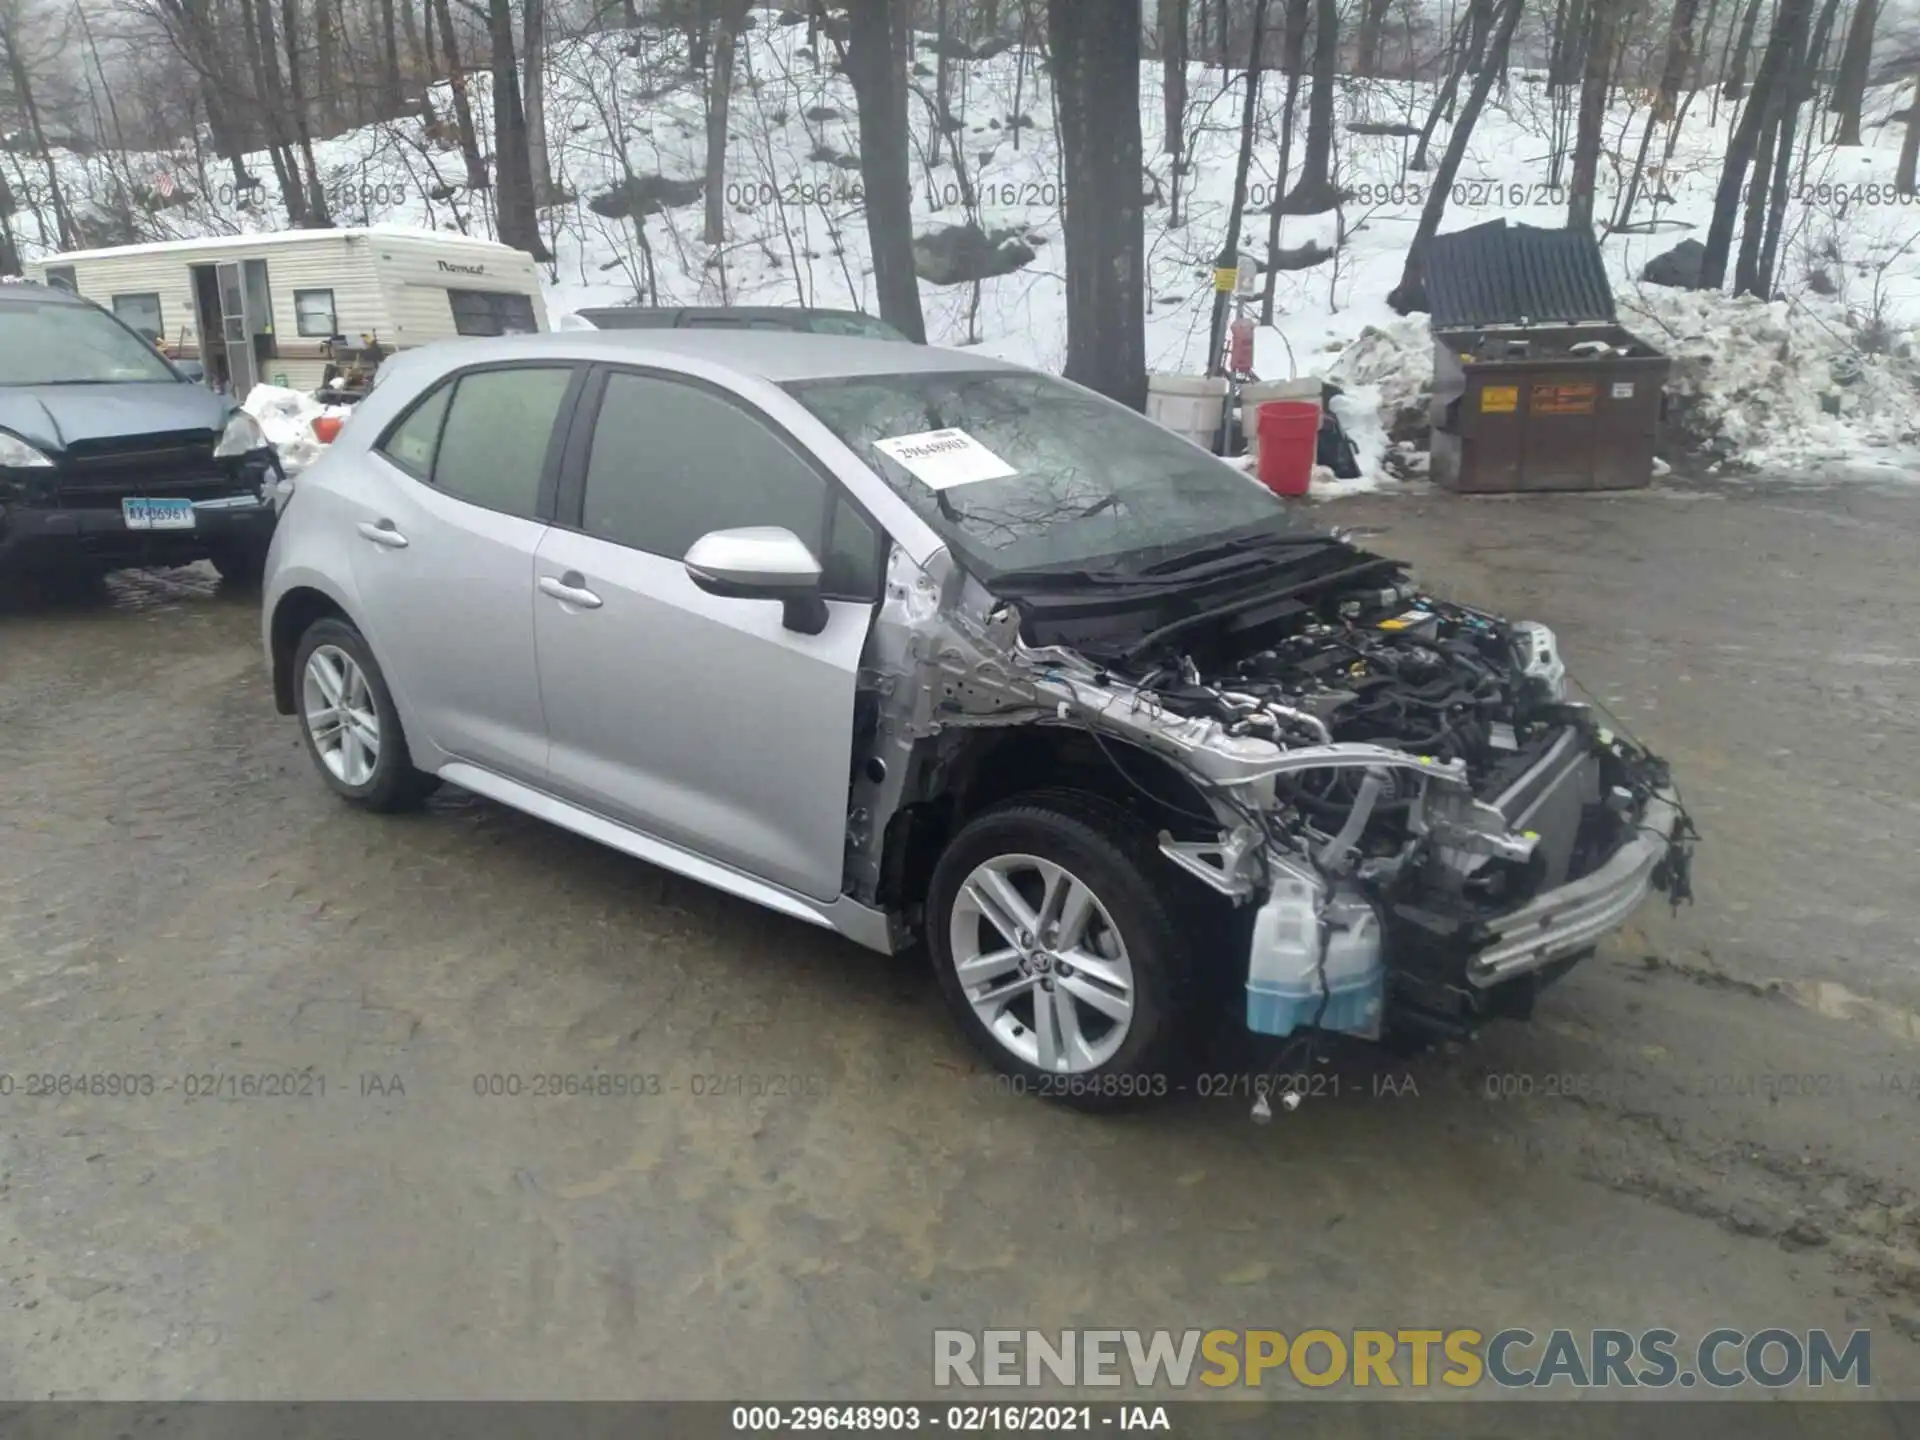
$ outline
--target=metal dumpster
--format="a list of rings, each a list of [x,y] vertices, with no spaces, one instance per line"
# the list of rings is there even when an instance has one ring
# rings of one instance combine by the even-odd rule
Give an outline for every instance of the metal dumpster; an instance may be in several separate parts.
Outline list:
[[[1509,225],[1504,219],[1434,238],[1424,269],[1435,360],[1431,410],[1431,475],[1444,488],[1462,493],[1631,489],[1650,485],[1670,359],[1620,326],[1598,245],[1590,232]]]

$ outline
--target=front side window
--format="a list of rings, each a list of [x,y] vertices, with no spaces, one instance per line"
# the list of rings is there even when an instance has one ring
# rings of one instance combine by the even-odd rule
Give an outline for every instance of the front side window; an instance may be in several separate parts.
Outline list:
[[[492,336],[538,332],[531,297],[523,294],[466,290],[449,290],[447,294],[457,333],[470,336]]]
[[[573,374],[570,367],[516,367],[469,372],[457,381],[433,457],[430,484],[448,494],[491,510],[531,519],[539,518],[539,494],[550,438]]]
[[[989,576],[1015,570],[1150,561],[1167,551],[1239,532],[1321,534],[1248,476],[1153,421],[1048,376],[1019,371],[909,373],[789,382],[785,387],[915,508],[974,569]]]
[[[152,382],[178,383],[180,376],[159,355],[151,343],[112,315],[92,305],[56,301],[45,303],[10,300],[0,304],[0,385],[71,385]]]
[[[294,291],[297,334],[302,337],[328,339],[338,334],[334,295],[333,289],[301,289]]]
[[[678,561],[698,539],[711,531],[749,527],[777,527],[791,530],[820,558],[825,550],[829,489],[826,478],[781,436],[743,408],[700,387],[647,375],[616,373],[609,376],[592,441],[584,495],[582,528],[597,537]]]
[[[164,334],[160,296],[153,292],[112,296],[112,307],[116,317],[151,342],[157,342]]]

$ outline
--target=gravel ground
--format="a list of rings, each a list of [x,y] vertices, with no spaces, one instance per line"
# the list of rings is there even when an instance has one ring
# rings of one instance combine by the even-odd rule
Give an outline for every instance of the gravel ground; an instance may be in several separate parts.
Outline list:
[[[1006,1094],[971,1061],[926,976],[457,792],[401,820],[358,815],[326,795],[266,688],[252,607],[197,570],[123,575],[91,599],[12,598],[0,613],[0,1321],[0,1396],[16,1398],[927,1396],[934,1326],[1471,1326],[1872,1327],[1876,1390],[1920,1395],[1920,983],[1913,857],[1920,849],[1920,777],[1906,762],[1920,727],[1920,593],[1912,579],[1920,490],[1779,485],[1514,501],[1368,497],[1329,508],[1340,522],[1378,525],[1436,588],[1557,625],[1583,682],[1674,763],[1705,834],[1692,909],[1654,908],[1544,999],[1536,1020],[1409,1063],[1337,1052],[1338,1089],[1261,1128],[1239,1100],[1191,1100],[1143,1117],[1097,1121]],[[480,1094],[593,1071],[639,1077],[640,1098]],[[28,1075],[130,1075],[153,1093],[27,1098]]]

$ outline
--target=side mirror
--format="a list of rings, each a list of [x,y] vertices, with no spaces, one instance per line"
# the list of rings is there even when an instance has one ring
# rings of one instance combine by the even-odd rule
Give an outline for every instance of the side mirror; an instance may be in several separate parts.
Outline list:
[[[822,633],[829,615],[819,591],[823,568],[804,542],[787,529],[775,527],[749,527],[711,532],[698,539],[683,558],[686,572],[695,585],[708,593],[727,598],[778,600],[784,605],[783,623],[790,629],[809,635]]]

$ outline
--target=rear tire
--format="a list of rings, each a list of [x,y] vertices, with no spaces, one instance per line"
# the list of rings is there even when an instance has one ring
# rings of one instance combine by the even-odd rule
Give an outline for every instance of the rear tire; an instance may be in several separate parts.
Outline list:
[[[318,620],[305,631],[296,649],[293,674],[296,709],[307,749],[324,781],[340,798],[369,811],[386,813],[415,808],[439,787],[439,778],[415,768],[391,693],[364,637],[347,621],[330,617]]]
[[[928,895],[927,940],[941,990],[957,1021],[975,1047],[1021,1091],[1089,1112],[1133,1109],[1165,1099],[1186,1085],[1202,1006],[1194,939],[1208,931],[1195,886],[1160,855],[1151,829],[1118,805],[1079,791],[1048,791],[1022,796],[982,813],[955,835],[935,868]]]

